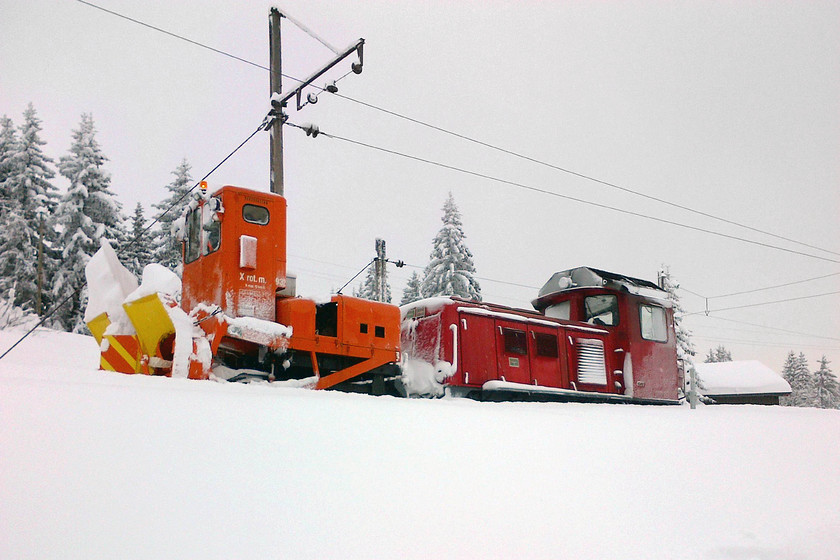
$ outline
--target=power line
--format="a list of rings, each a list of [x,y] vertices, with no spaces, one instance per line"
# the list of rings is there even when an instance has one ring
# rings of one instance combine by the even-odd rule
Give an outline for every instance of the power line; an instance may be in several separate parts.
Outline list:
[[[777,331],[789,334],[794,334],[814,338],[819,338],[836,341],[840,341],[840,338],[834,337],[830,337],[786,329],[778,327],[772,327],[765,325],[737,320],[710,315],[708,318],[721,321],[750,326],[771,330]]]
[[[793,345],[782,342],[773,342],[751,341],[746,340],[721,337],[704,337],[699,335],[695,338],[703,340],[717,342],[725,342],[752,346],[788,348],[795,347],[812,348],[816,349],[836,351],[840,350],[840,347],[833,347],[814,344],[797,344]]]
[[[331,92],[338,97],[413,123],[514,157],[540,165],[592,182],[677,208],[688,212],[792,243],[827,253],[840,256],[840,252],[833,251],[754,227],[732,220],[657,197],[607,181],[541,160],[455,132],[374,104],[359,100],[336,92]],[[227,52],[110,10],[83,0],[76,1],[118,17],[154,30],[252,66],[271,72],[270,68]],[[282,76],[302,84],[302,80],[281,73]],[[300,27],[300,24],[291,18],[285,17]],[[327,90],[318,86],[312,86],[323,91]],[[302,27],[303,31],[310,32]],[[323,43],[321,39],[315,38]]]
[[[736,292],[715,296],[711,296],[704,299],[717,299],[753,293],[763,291],[784,287],[800,284],[827,278],[840,275],[840,272],[838,272],[812,278],[796,281],[786,283],[767,287]]]
[[[742,305],[719,309],[689,313],[683,315],[683,317],[709,313],[714,313],[733,310],[762,306],[780,303],[810,299],[833,295],[840,294],[840,291],[833,291],[820,294],[816,294],[807,296],[797,297],[773,301]]]
[[[455,132],[391,110],[387,109],[338,93],[333,93],[338,97],[440,132],[496,151],[589,181],[664,204],[699,215],[766,235],[813,249],[840,256],[840,252],[825,249],[731,220],[657,197],[607,181],[541,160]]]
[[[328,133],[319,130],[319,135],[393,155],[476,177],[485,179],[530,191],[557,197],[563,199],[646,219],[663,223],[690,230],[748,243],[755,245],[825,261],[840,264],[840,260],[833,259],[744,238],[720,232],[648,215],[571,196],[509,180],[427,159],[367,143]],[[306,128],[287,121],[286,125],[306,131]]]

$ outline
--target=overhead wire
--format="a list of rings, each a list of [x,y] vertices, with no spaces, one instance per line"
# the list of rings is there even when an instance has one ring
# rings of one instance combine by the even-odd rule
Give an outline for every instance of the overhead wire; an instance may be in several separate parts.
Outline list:
[[[456,166],[413,155],[319,130],[319,135],[411,160],[435,166],[468,175],[535,192],[552,196],[587,205],[682,228],[755,245],[825,261],[840,264],[840,260],[834,259],[749,239],[649,215],[567,195],[522,183],[501,178]],[[306,132],[308,128],[291,122],[285,124]]]
[[[836,341],[840,341],[840,338],[820,335],[787,329],[779,327],[773,327],[761,324],[749,322],[716,316],[709,315],[708,318],[721,321],[750,326],[781,332],[788,334],[793,334],[813,338],[818,338]]]
[[[695,214],[812,249],[839,256],[840,252],[823,248],[719,216],[632,189],[557,165],[502,147],[467,136],[401,113],[336,92],[330,92],[338,97],[430,129],[527,161],[553,169],[576,177],[677,208]],[[118,17],[233,59],[270,72],[270,68],[217,48],[205,44],[102,7],[85,0],[76,0],[81,3]],[[287,19],[309,34],[310,32],[287,15]],[[280,73],[282,76],[302,83],[300,79]],[[322,91],[328,90],[313,84],[312,86]],[[735,235],[729,238],[743,240]],[[322,39],[315,37],[320,42],[324,44]],[[803,255],[812,256],[805,253],[798,253]],[[829,262],[840,262],[835,260]]]
[[[749,304],[718,309],[688,313],[681,315],[684,317],[702,314],[706,314],[747,308],[756,307],[775,304],[803,300],[840,294],[840,290],[824,293],[778,300],[773,301]]]

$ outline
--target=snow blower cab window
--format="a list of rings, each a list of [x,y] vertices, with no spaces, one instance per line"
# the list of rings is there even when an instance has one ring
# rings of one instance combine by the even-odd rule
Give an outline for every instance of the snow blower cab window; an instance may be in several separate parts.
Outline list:
[[[665,310],[661,307],[642,304],[640,307],[640,314],[641,334],[643,339],[658,342],[666,342],[668,338]]]
[[[617,297],[613,295],[597,295],[584,298],[585,316],[585,321],[591,324],[606,326],[613,326],[618,325],[619,319]]]
[[[242,211],[243,219],[247,222],[259,225],[268,225],[270,217],[268,208],[251,204],[244,204]]]
[[[214,252],[219,249],[221,238],[221,224],[215,212],[211,208],[211,204],[204,204],[202,212],[202,217],[203,227],[202,225],[203,241],[200,248],[203,256]]]
[[[195,261],[198,257],[200,253],[201,243],[201,212],[198,210],[193,210],[188,215],[186,219],[186,243],[184,257],[185,262],[188,263]]]

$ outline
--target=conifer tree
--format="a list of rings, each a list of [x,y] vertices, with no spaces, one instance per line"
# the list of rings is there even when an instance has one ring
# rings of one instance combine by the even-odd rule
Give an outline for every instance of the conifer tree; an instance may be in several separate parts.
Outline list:
[[[180,271],[181,259],[181,243],[176,237],[173,228],[174,223],[179,219],[190,201],[190,197],[185,195],[192,187],[193,180],[190,173],[191,167],[185,157],[172,173],[176,178],[166,186],[169,196],[159,203],[153,205],[159,212],[154,216],[160,226],[156,234],[155,249],[155,261],[173,270]]]
[[[711,348],[705,358],[705,363],[713,363],[726,362],[733,361],[730,351],[723,346],[724,345],[720,345],[713,350]]]
[[[421,291],[423,297],[431,297],[441,295],[452,295],[478,301],[482,300],[479,282],[474,277],[476,271],[473,261],[473,255],[465,243],[466,236],[464,232],[459,211],[450,192],[443,208],[442,226],[434,240],[429,264],[425,268]]]
[[[54,278],[53,294],[56,299],[69,295],[81,287],[83,288],[56,312],[55,317],[58,324],[67,331],[83,332],[85,328],[83,317],[87,296],[84,269],[91,256],[99,249],[102,237],[119,246],[123,239],[121,207],[110,187],[110,174],[102,168],[107,159],[103,154],[97,141],[93,119],[90,114],[82,114],[79,129],[72,132],[73,141],[68,154],[60,159],[59,170],[71,183],[58,206],[55,217],[59,232],[59,245],[61,249],[61,261]]]
[[[2,213],[3,208],[9,196],[6,192],[5,181],[12,167],[12,158],[16,151],[17,147],[17,137],[13,122],[8,116],[4,115],[0,118],[0,213]]]
[[[421,282],[418,274],[415,270],[409,279],[407,284],[403,291],[403,293],[400,305],[405,305],[421,299]]]
[[[813,381],[817,406],[821,408],[837,408],[840,403],[840,392],[838,392],[838,385],[837,378],[828,366],[830,362],[824,354],[819,362],[819,369],[813,374]]]
[[[783,367],[782,376],[790,384],[792,392],[790,396],[780,399],[781,404],[788,406],[806,407],[815,405],[814,382],[808,367],[806,357],[802,352],[797,356],[794,351],[790,351]]]
[[[124,250],[121,255],[121,259],[125,266],[139,278],[142,277],[142,272],[146,265],[152,262],[154,256],[153,235],[150,230],[146,230],[146,221],[142,205],[138,202],[136,206],[132,217]]]
[[[56,176],[50,164],[54,161],[42,153],[41,147],[46,143],[40,139],[41,123],[31,102],[23,115],[23,122],[19,128],[20,135],[8,150],[4,159],[5,177],[0,187],[5,200],[1,225],[4,229],[0,244],[0,293],[8,293],[15,287],[14,306],[31,305],[41,314],[49,307],[50,301],[46,281],[51,278],[55,262],[53,248],[55,238],[51,220],[57,199],[56,188],[49,180]],[[14,137],[9,131],[9,121],[3,121],[4,135],[7,140]]]
[[[677,358],[682,361],[687,381],[690,372],[694,367],[694,358],[696,351],[691,338],[692,334],[683,323],[683,317],[685,310],[682,306],[677,292],[679,285],[674,279],[668,266],[662,265],[658,274],[660,287],[667,292],[667,299],[671,302],[673,311],[677,350]],[[697,389],[705,389],[701,378],[695,368],[697,384]]]
[[[367,269],[365,279],[357,291],[354,291],[354,296],[357,297],[370,300],[391,303],[392,299],[390,286],[386,278],[384,295],[382,291],[380,284],[376,275],[376,263],[371,263]],[[387,270],[384,270],[385,274],[387,274]]]

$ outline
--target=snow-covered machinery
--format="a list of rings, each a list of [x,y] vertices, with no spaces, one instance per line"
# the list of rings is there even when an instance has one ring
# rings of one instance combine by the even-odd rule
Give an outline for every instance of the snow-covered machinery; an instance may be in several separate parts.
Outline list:
[[[87,271],[90,299],[85,321],[100,344],[102,370],[208,379],[211,375],[232,381],[257,378],[274,381],[297,380],[320,389],[332,388],[377,394],[402,394],[399,364],[400,314],[396,306],[336,294],[324,303],[295,296],[294,279],[286,275],[286,201],[282,196],[227,185],[213,193],[195,198],[183,219],[183,286],[175,274],[156,264],[146,267],[141,285],[119,263],[112,249],[105,245],[90,262]]]

